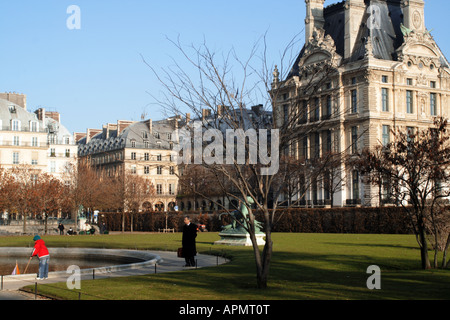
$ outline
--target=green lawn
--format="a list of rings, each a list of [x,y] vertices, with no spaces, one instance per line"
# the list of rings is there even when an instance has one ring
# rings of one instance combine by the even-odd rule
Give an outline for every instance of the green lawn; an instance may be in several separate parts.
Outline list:
[[[251,248],[212,245],[214,241],[219,239],[217,233],[200,233],[197,239],[197,246],[200,253],[221,254],[231,258],[231,262],[220,266],[180,272],[155,274],[133,277],[83,281],[81,285],[82,296],[91,299],[98,296],[105,299],[138,300],[142,299],[159,300],[262,300],[347,299],[353,300],[380,299],[450,299],[450,270],[436,270],[426,271],[420,270],[420,257],[418,247],[414,236],[402,235],[309,234],[274,234],[274,252],[270,275],[269,288],[265,290],[256,289],[255,264]],[[119,235],[73,236],[53,236],[43,237],[48,246],[149,249],[174,251],[180,246],[181,234],[117,234]],[[58,296],[64,299],[78,299],[78,292],[66,290],[66,283],[39,286],[39,291]],[[378,265],[381,269],[381,290],[368,290],[365,284],[369,275],[365,272],[370,265]],[[32,246],[31,237],[1,237],[0,246]]]

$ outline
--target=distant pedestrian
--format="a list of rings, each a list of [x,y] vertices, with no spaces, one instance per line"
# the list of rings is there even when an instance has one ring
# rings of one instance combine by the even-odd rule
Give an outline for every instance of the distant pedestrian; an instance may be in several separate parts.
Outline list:
[[[64,225],[61,223],[59,223],[58,228],[60,231],[60,235],[63,235],[64,233]]]
[[[38,280],[43,280],[48,278],[49,261],[50,257],[49,252],[46,246],[44,241],[41,239],[39,235],[36,235],[33,239],[35,242],[34,248],[32,253],[30,259],[36,255],[39,259],[39,267]]]
[[[196,256],[196,243],[197,229],[197,225],[191,222],[189,217],[187,215],[184,219],[185,226],[184,224],[183,228],[182,243],[183,253],[186,263],[185,267],[191,267],[195,266],[195,261],[194,256]]]

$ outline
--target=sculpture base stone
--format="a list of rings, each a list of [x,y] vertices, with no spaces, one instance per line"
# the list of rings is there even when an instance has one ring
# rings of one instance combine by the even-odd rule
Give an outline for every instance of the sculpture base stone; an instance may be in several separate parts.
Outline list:
[[[218,234],[221,238],[221,240],[215,241],[214,244],[217,245],[224,245],[245,246],[252,246],[252,241],[251,243],[250,235],[247,233],[224,233],[222,232]],[[258,246],[263,245],[265,245],[265,239],[264,241],[265,234],[256,234],[256,238]]]

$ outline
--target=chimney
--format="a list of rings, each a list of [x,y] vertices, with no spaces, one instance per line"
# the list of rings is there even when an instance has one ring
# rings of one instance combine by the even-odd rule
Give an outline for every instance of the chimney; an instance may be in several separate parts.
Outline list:
[[[10,92],[6,93],[0,93],[0,98],[3,99],[7,100],[15,104],[20,106],[24,109],[27,110],[26,95],[19,93],[13,92]]]
[[[42,121],[45,126],[45,119],[46,113],[44,108],[40,108],[36,110],[35,113],[37,116],[38,120]]]
[[[152,132],[153,124],[152,119],[147,119],[149,120],[145,121],[145,123],[149,130],[149,133],[152,134],[153,130]]]
[[[190,113],[186,113],[186,123],[187,125],[190,121]]]
[[[209,109],[202,109],[202,120],[204,120],[211,115],[211,110]]]
[[[53,112],[45,112],[45,116],[50,118],[58,122],[59,124],[60,122],[60,116],[59,112],[55,112],[57,111]]]
[[[317,28],[317,29],[321,28],[323,29],[325,21],[323,13],[324,11],[324,0],[305,0],[306,4],[305,32],[305,41],[307,45],[314,32],[314,29]]]
[[[403,0],[401,3],[403,10],[404,19],[403,23],[405,27],[413,31],[418,32],[426,32],[425,19],[424,8],[425,4],[423,0]]]
[[[346,0],[345,7],[345,33],[344,38],[345,46],[344,59],[350,58],[352,56],[358,34],[361,26],[363,22],[363,18],[366,10],[366,6],[363,0]]]

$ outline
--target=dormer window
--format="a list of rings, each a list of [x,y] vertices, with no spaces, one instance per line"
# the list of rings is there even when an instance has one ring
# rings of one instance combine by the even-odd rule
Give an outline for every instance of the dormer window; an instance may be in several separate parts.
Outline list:
[[[38,123],[35,121],[30,121],[30,131],[33,132],[37,132],[38,130]]]
[[[20,121],[15,119],[11,121],[11,130],[14,131],[20,131]]]

